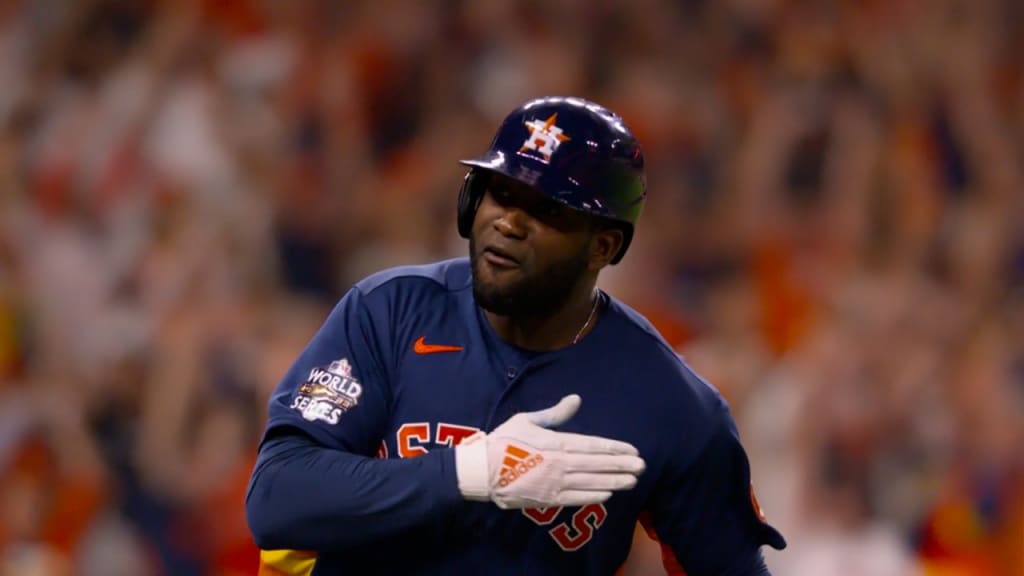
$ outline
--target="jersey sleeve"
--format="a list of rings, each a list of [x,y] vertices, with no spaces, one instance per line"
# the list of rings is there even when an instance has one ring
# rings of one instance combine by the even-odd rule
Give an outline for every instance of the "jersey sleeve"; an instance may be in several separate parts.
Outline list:
[[[323,446],[363,455],[373,455],[378,446],[386,424],[391,400],[387,366],[389,362],[386,341],[392,321],[385,306],[381,305],[374,309],[367,305],[366,296],[357,288],[353,288],[344,296],[277,386],[270,399],[265,439],[277,429],[288,427],[298,429]]]
[[[666,567],[671,573],[692,576],[718,575],[741,576],[768,574],[760,549],[764,543],[781,550],[786,544],[782,535],[766,523],[753,492],[749,464],[728,408],[722,407],[718,417],[712,420],[716,426],[695,458],[685,463],[681,457],[670,461],[668,468],[659,480],[643,520],[647,532],[661,542]]]
[[[268,422],[246,497],[247,521],[259,548],[311,550],[344,549],[367,544],[401,540],[403,534],[438,521],[448,511],[461,504],[452,450],[436,450],[415,459],[378,459],[374,457],[389,418],[391,404],[387,336],[393,326],[387,301],[379,297],[377,309],[368,305],[357,286],[342,299],[274,391],[269,402]]]

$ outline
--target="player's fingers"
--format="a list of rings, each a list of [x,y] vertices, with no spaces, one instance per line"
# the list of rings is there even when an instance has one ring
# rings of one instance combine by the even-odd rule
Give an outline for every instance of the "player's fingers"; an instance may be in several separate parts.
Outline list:
[[[638,456],[628,455],[582,454],[561,454],[561,459],[567,472],[571,473],[580,472],[605,473],[621,473],[630,474],[635,476],[641,474],[645,469],[645,461]]]
[[[597,436],[551,431],[545,431],[548,433],[543,435],[543,440],[549,449],[554,449],[566,452],[588,454],[620,454],[638,456],[638,450],[629,443]]]
[[[637,480],[636,475],[625,473],[591,473],[568,473],[564,479],[564,485],[566,489],[593,491],[612,491],[629,490],[636,486]]]
[[[564,397],[555,405],[539,411],[525,413],[530,422],[538,426],[548,428],[558,426],[568,421],[578,410],[581,404],[581,397],[575,393]]]
[[[613,492],[607,491],[564,490],[557,495],[557,504],[561,506],[581,506],[596,503],[602,503],[608,500],[611,496]]]

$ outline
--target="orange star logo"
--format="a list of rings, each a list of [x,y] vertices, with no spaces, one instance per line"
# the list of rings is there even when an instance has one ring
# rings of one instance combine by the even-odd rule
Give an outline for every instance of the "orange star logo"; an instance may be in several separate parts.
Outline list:
[[[549,161],[552,155],[563,142],[570,140],[569,136],[565,135],[563,130],[555,124],[557,113],[553,113],[550,117],[543,121],[536,119],[524,123],[531,133],[521,147],[520,151],[534,150],[542,155],[545,162]]]

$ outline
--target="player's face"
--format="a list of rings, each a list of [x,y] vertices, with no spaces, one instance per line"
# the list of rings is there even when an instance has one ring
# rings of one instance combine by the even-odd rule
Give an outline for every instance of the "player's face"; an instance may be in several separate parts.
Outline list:
[[[590,217],[556,202],[528,186],[500,175],[491,178],[486,192],[476,213],[470,243],[474,297],[481,307],[496,314],[510,316],[545,316],[554,312],[564,304],[591,265],[591,243],[593,227]]]

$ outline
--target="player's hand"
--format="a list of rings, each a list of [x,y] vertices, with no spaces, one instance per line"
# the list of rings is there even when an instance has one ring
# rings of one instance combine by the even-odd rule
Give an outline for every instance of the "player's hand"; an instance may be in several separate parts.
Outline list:
[[[565,423],[578,411],[582,398],[574,394],[565,397],[556,405],[540,411],[516,414],[489,434],[478,432],[457,445],[455,455],[459,489],[467,500],[492,501],[503,509],[561,506],[576,506],[606,501],[614,491],[632,489],[646,466],[635,447],[627,443],[601,437],[553,431],[548,429]]]

